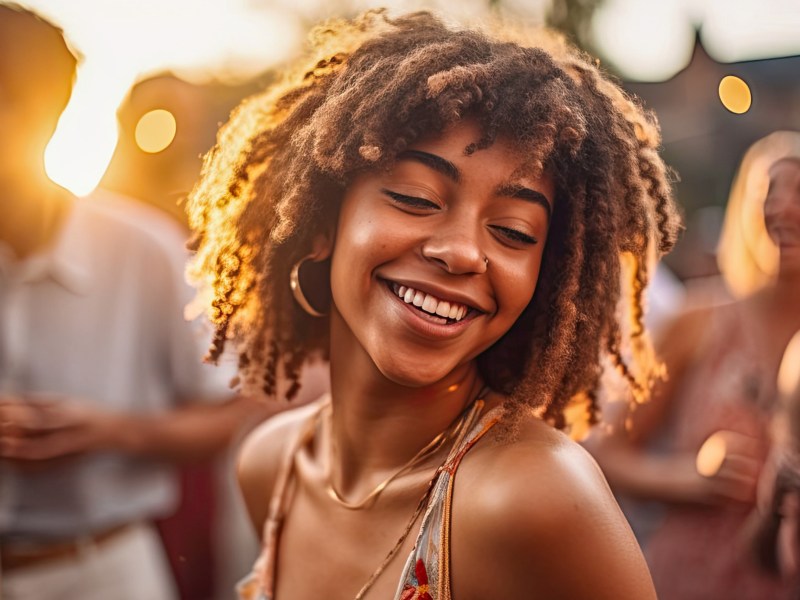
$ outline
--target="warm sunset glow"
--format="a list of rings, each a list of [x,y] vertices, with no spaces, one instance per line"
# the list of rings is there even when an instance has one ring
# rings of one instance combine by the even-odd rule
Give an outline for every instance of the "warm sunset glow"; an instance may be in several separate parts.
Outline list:
[[[95,188],[106,168],[117,143],[118,127],[116,120],[116,110],[133,80],[133,74],[122,69],[116,72],[108,72],[104,63],[87,60],[80,69],[70,102],[60,120],[56,131],[45,153],[45,168],[49,178],[79,196],[87,195]]]
[[[175,118],[169,111],[162,109],[157,109],[148,112],[141,117],[138,122],[135,129],[135,140],[138,147],[143,151],[147,153],[157,153],[162,151],[168,147],[174,139],[177,130],[177,126]]]
[[[311,22],[376,6],[386,6],[397,12],[425,8],[439,10],[452,19],[476,19],[496,9],[536,22],[542,22],[551,0],[505,0],[496,4],[482,0],[355,0],[336,2],[320,0],[225,0],[139,0],[127,3],[104,0],[17,0],[58,23],[88,62],[78,75],[76,91],[49,148],[45,163],[49,177],[78,194],[88,193],[100,179],[112,155],[117,135],[115,111],[127,88],[150,73],[170,71],[195,82],[213,79],[242,81],[297,55]],[[796,0],[775,0],[768,11],[755,0],[704,0],[673,2],[651,2],[647,0],[604,0],[590,29],[603,57],[624,76],[641,81],[658,81],[671,77],[688,64],[698,28],[712,55],[722,61],[800,53],[800,13],[795,6]],[[102,72],[102,77],[91,83],[82,81],[90,71]],[[96,83],[105,80],[105,89]]]
[[[719,85],[719,97],[724,107],[731,112],[735,114],[742,114],[746,112],[750,109],[752,102],[751,92],[749,87],[745,81],[738,77],[730,75],[723,78]]]
[[[696,457],[696,469],[699,474],[706,477],[711,477],[717,474],[722,466],[726,457],[726,443],[722,433],[718,432],[709,437],[700,448]]]
[[[570,437],[576,441],[582,441],[589,435],[591,428],[590,402],[588,397],[582,394],[571,399],[571,400],[564,410],[564,416],[567,426],[567,431]]]
[[[80,196],[90,193],[101,179],[113,154],[118,135],[116,112],[129,88],[139,80],[157,72],[169,71],[193,81],[242,81],[294,56],[303,42],[306,28],[291,10],[262,5],[255,7],[250,0],[140,0],[134,3],[110,2],[102,0],[77,0],[66,2],[47,0],[21,0],[22,4],[38,11],[61,26],[74,46],[86,58],[77,75],[72,97],[46,152],[45,165],[49,178]]]

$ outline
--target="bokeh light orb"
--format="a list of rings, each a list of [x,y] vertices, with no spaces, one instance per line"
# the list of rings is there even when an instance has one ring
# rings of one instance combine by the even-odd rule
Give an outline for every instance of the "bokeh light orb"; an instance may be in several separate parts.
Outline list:
[[[716,432],[709,437],[703,444],[697,454],[696,459],[696,469],[699,474],[705,477],[712,477],[718,473],[722,466],[725,460],[727,452],[727,445],[724,436],[721,432]]]
[[[135,129],[135,140],[138,147],[144,152],[154,154],[165,150],[173,142],[177,129],[177,124],[174,116],[169,111],[162,109],[156,109],[148,112],[141,117],[138,122]]]
[[[794,336],[786,348],[783,357],[780,367],[778,378],[778,390],[782,396],[790,396],[794,394],[800,394],[800,330]]]
[[[742,79],[736,76],[728,75],[720,81],[718,92],[720,100],[724,107],[729,111],[735,114],[741,114],[745,113],[750,109],[752,102],[752,98],[751,91],[747,83]]]

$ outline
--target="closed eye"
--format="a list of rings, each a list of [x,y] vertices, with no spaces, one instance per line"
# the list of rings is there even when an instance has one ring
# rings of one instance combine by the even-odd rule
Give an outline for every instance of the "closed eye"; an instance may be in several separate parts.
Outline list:
[[[435,203],[424,198],[401,194],[387,189],[381,191],[397,203],[411,208],[425,210],[436,209],[437,211],[440,207]]]
[[[491,228],[506,239],[512,242],[521,243],[527,245],[533,245],[538,243],[537,239],[518,230],[498,225],[492,225]]]

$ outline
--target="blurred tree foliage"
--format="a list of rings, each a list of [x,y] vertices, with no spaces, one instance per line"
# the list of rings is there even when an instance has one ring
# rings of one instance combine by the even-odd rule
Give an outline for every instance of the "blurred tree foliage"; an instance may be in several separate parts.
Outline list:
[[[602,5],[604,0],[553,0],[547,15],[547,24],[563,33],[579,46],[587,50],[592,50],[590,38],[590,26],[595,11]]]
[[[590,27],[594,12],[603,4],[604,0],[551,0],[549,8],[546,13],[546,25],[564,33],[573,43],[590,52],[595,49],[591,45]],[[489,8],[494,11],[503,11],[508,3],[503,0],[488,0]]]

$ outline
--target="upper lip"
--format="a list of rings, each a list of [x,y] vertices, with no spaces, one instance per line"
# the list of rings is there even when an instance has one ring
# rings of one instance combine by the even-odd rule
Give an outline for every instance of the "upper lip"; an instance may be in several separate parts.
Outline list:
[[[380,277],[386,281],[411,288],[432,295],[439,299],[452,303],[462,304],[481,313],[488,313],[492,310],[487,307],[470,295],[431,282],[405,278]]]

